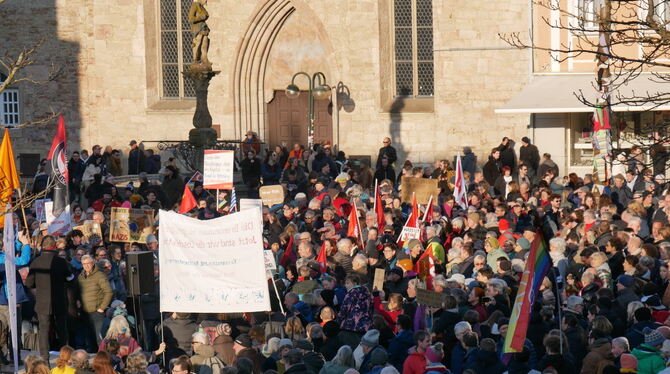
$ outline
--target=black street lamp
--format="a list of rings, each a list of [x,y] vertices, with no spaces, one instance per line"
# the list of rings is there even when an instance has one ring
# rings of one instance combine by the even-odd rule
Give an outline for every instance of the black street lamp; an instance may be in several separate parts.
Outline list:
[[[312,149],[314,142],[314,99],[326,99],[330,97],[331,93],[331,87],[327,85],[324,73],[320,72],[316,72],[311,76],[304,72],[298,72],[292,77],[291,84],[287,86],[285,93],[289,99],[296,99],[300,94],[300,88],[295,83],[296,77],[300,75],[307,77],[309,84],[308,112],[307,116],[308,130],[308,149]]]

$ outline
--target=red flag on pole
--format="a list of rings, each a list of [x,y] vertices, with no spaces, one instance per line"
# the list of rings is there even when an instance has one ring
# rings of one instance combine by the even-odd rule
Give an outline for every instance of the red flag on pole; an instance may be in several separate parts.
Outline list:
[[[51,148],[48,154],[47,159],[51,161],[51,168],[56,181],[53,196],[53,213],[55,217],[59,217],[63,211],[68,207],[68,187],[69,175],[67,166],[66,137],[64,118],[61,113],[59,116],[57,132],[53,139]]]
[[[293,235],[291,235],[285,250],[280,260],[280,265],[286,268],[289,264],[294,263],[297,259],[297,257],[293,250]]]
[[[320,265],[320,270],[322,274],[326,273],[327,271],[327,259],[325,245],[325,240],[321,247],[318,255],[316,259],[316,260]]]
[[[352,208],[349,215],[348,221],[347,236],[356,238],[356,239],[360,248],[362,241],[363,243],[361,229],[358,217],[358,213],[354,203],[352,203]]]
[[[432,224],[433,222],[433,205],[432,200],[433,202],[433,196],[431,195],[424,215],[422,221],[428,224]]]
[[[383,231],[385,226],[385,222],[384,211],[382,203],[380,190],[378,186],[376,186],[375,193],[375,212],[377,216],[377,223],[378,231],[381,232]]]
[[[182,214],[187,213],[197,206],[197,203],[188,185],[184,185],[184,191],[182,196],[180,208],[179,213]]]

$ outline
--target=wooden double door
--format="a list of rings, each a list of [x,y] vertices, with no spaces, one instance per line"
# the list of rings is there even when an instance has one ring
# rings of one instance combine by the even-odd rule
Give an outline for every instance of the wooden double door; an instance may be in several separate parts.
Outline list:
[[[298,143],[305,146],[307,145],[307,138],[308,124],[307,120],[308,108],[308,91],[302,91],[298,98],[292,99],[287,98],[284,90],[276,90],[272,101],[267,104],[268,134],[268,138],[266,141],[271,150],[277,145],[285,145],[288,149],[292,149],[294,143]],[[329,108],[331,100],[314,100],[315,143],[322,143],[328,141],[332,142],[333,137],[332,112]]]

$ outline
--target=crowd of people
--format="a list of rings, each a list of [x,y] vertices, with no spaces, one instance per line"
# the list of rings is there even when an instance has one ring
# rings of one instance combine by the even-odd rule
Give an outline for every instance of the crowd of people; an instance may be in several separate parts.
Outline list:
[[[176,374],[269,373],[384,373],[445,373],[462,374],[545,373],[549,374],[670,373],[670,298],[668,262],[670,258],[670,193],[663,174],[654,175],[638,157],[622,161],[605,187],[589,175],[562,174],[548,153],[543,154],[524,136],[517,155],[512,139],[505,138],[482,165],[467,147],[461,164],[467,187],[467,207],[454,199],[454,161],[438,159],[432,167],[413,165],[410,160],[400,160],[389,138],[384,139],[374,166],[350,160],[327,142],[308,150],[296,143],[291,150],[279,146],[266,150],[263,162],[258,157],[261,144],[252,132],[241,145],[240,171],[250,197],[263,185],[284,185],[285,203],[263,208],[263,245],[274,254],[278,269],[268,281],[273,311],[235,314],[160,313],[159,225],[145,244],[109,242],[109,209],[119,206],[154,209],[177,209],[186,178],[171,160],[162,166],[159,156],[143,152],[133,140],[127,173],[163,173],[163,180],[150,182],[144,174],[126,186],[118,187],[113,178],[124,173],[117,150],[95,146],[85,160],[75,151],[69,163],[73,226],[90,219],[100,225],[103,235],[94,238],[74,229],[64,237],[51,236],[30,208],[24,214],[30,230],[19,229],[15,245],[18,283],[19,323],[23,347],[39,350],[40,355],[24,358],[28,374],[49,372],[49,350],[60,352],[53,374],[125,374],[169,372]],[[522,351],[508,354],[503,348],[522,275],[531,247],[546,243],[552,265],[531,308]],[[397,242],[414,206],[400,197],[402,178],[436,178],[440,193],[421,211],[420,238]],[[126,253],[141,250],[154,252],[155,291],[132,298],[126,286]],[[205,220],[230,213],[230,197],[226,191],[217,197],[196,181],[192,189],[198,205],[188,215]],[[0,295],[0,342],[3,362],[10,358],[6,276],[3,271],[3,291]],[[416,296],[426,290],[441,294],[441,306],[428,306]],[[348,236],[352,209],[360,219],[361,235]],[[378,269],[384,269],[383,287],[372,287]],[[428,272],[418,266],[427,253],[432,261]],[[325,270],[317,257],[326,258]],[[18,212],[15,223],[24,226]]]

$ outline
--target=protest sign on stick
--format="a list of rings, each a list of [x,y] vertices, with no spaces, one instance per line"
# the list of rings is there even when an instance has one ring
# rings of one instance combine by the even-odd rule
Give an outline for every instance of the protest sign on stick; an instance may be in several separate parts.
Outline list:
[[[204,150],[204,156],[203,179],[203,187],[207,189],[221,189],[230,190],[233,186],[233,177],[234,151],[230,150]]]
[[[414,192],[418,204],[427,204],[429,201],[431,196],[438,196],[440,192],[437,179],[402,177],[401,182],[401,201],[407,203],[412,203],[412,195]]]

